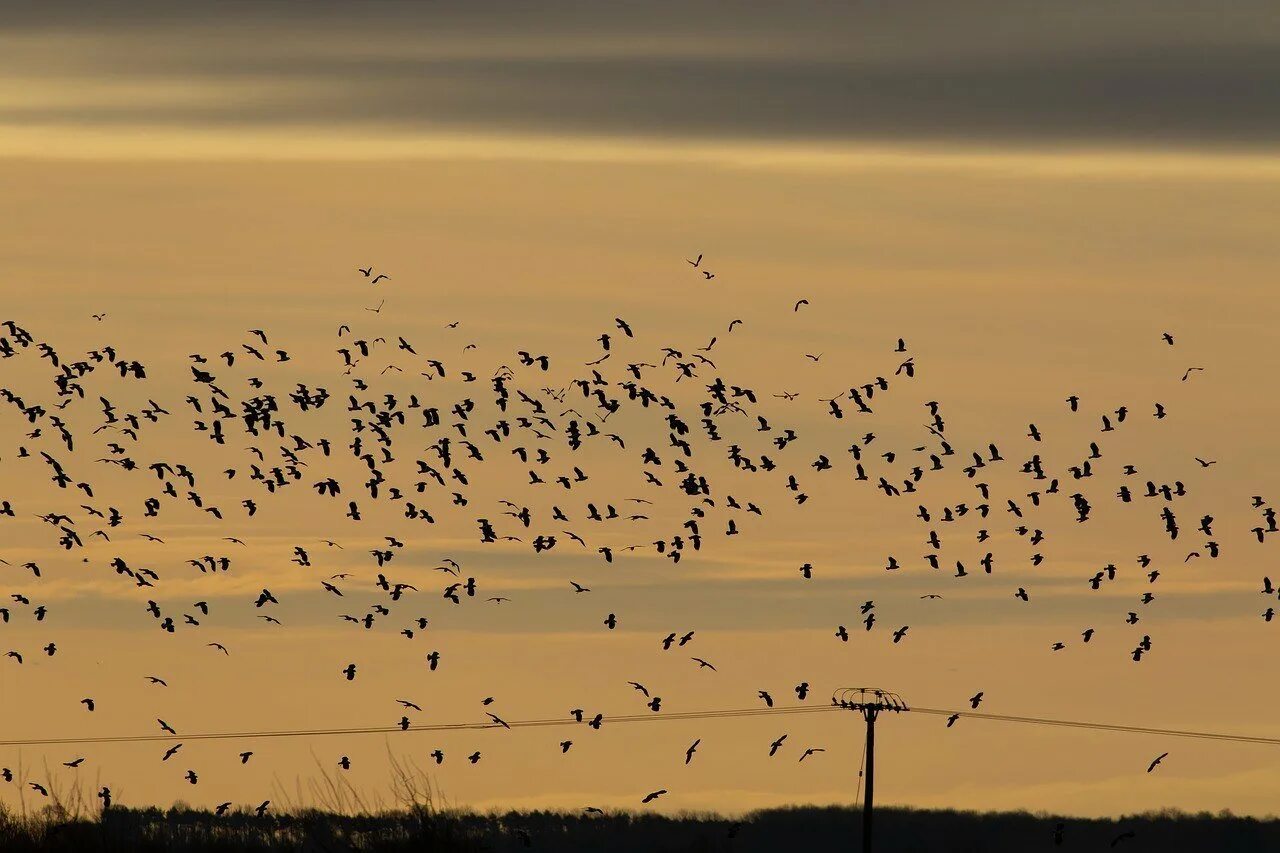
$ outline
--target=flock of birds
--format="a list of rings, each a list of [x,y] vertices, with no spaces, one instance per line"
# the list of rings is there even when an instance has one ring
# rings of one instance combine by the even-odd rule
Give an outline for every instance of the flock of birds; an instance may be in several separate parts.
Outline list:
[[[0,387],[0,422],[15,441],[0,448],[5,484],[51,482],[56,506],[34,497],[0,499],[0,523],[36,516],[55,547],[105,578],[136,589],[138,615],[166,634],[198,630],[214,615],[207,600],[185,607],[162,604],[165,581],[181,570],[222,577],[234,573],[260,508],[283,494],[307,493],[328,536],[295,544],[287,555],[296,568],[313,569],[316,549],[365,549],[368,573],[317,574],[315,583],[339,608],[334,617],[363,631],[387,626],[409,639],[430,634],[424,602],[507,604],[512,598],[487,589],[482,573],[446,556],[430,571],[399,572],[408,537],[375,529],[385,512],[413,525],[429,545],[438,516],[464,519],[480,545],[526,549],[547,560],[569,549],[609,564],[636,554],[681,563],[722,537],[743,534],[779,503],[804,507],[815,483],[832,478],[879,495],[891,511],[911,512],[922,530],[923,556],[885,555],[885,572],[929,572],[940,581],[998,574],[1014,558],[995,553],[994,536],[1012,531],[1027,546],[1029,566],[1040,566],[1046,507],[1065,506],[1078,524],[1088,524],[1099,500],[1138,505],[1156,537],[1200,536],[1184,560],[1217,558],[1222,550],[1213,514],[1187,520],[1179,506],[1193,489],[1179,478],[1150,477],[1103,452],[1109,434],[1129,428],[1138,415],[1158,424],[1171,414],[1163,404],[1092,411],[1078,394],[1063,398],[1064,410],[1094,422],[1097,435],[1068,460],[1041,454],[1042,431],[1032,422],[1014,446],[994,438],[972,448],[955,445],[939,401],[919,401],[925,422],[912,435],[881,436],[868,420],[888,396],[907,395],[919,368],[904,338],[886,342],[884,363],[824,399],[723,376],[715,361],[717,342],[743,333],[738,318],[725,323],[701,346],[668,346],[618,316],[595,336],[593,356],[572,362],[529,348],[500,353],[491,368],[479,369],[474,345],[463,345],[454,321],[429,346],[456,356],[428,355],[425,344],[384,330],[361,335],[348,323],[334,330],[334,345],[325,383],[283,382],[274,373],[294,358],[266,329],[252,329],[220,351],[185,355],[183,400],[147,391],[153,373],[176,368],[141,363],[122,340],[71,354],[12,319],[0,325],[0,363],[22,360],[45,377],[35,391]],[[20,557],[0,562],[0,578],[24,588],[5,594],[0,626],[23,619],[49,626],[48,643],[5,653],[11,665],[62,652],[53,606],[40,602],[39,587],[51,565]],[[194,518],[215,532],[225,551],[192,555],[180,566],[152,566],[144,548],[164,543],[164,523]],[[810,448],[792,412],[805,405],[842,428],[842,445]],[[865,632],[885,630],[891,646],[911,641],[910,624],[881,620],[882,607],[867,599],[851,624]],[[186,459],[156,457],[152,435],[186,430],[207,449]],[[1135,560],[1149,588],[1121,620],[1132,627],[1154,599],[1163,570],[1144,553]],[[144,499],[116,500],[91,472],[103,466],[125,473]],[[272,613],[281,598],[266,587],[243,604],[272,631],[284,627]],[[1279,531],[1273,507],[1255,495],[1253,536],[1261,543]],[[1079,579],[1081,586],[1098,591],[1124,573],[1112,562]],[[474,487],[493,470],[505,499],[478,503]],[[180,763],[183,745],[177,729],[157,717],[159,729],[176,740],[157,760]],[[660,651],[685,649],[696,637],[691,629],[654,639]],[[608,724],[604,713],[573,707],[566,715],[589,730]],[[1156,648],[1153,637],[1140,630],[1128,655],[1138,664]],[[968,489],[958,500],[937,494],[945,471]],[[667,707],[657,691],[631,681],[654,715]],[[336,680],[358,683],[363,669],[357,658],[332,674]],[[425,673],[444,665],[448,650],[432,649],[420,657]],[[590,454],[611,459],[607,483],[596,482]],[[843,624],[821,628],[838,643],[849,643],[856,630]],[[624,612],[599,613],[601,630],[612,631],[627,620]],[[422,706],[398,697],[404,730]],[[811,581],[817,569],[810,561],[795,567],[796,583]],[[714,278],[700,254],[687,261],[706,282]],[[992,486],[992,471],[1008,471],[1016,489]],[[372,285],[391,278],[370,265],[358,271]],[[313,424],[335,409],[342,419],[322,433]],[[1024,585],[1007,591],[1010,598],[1027,605],[1033,592]],[[590,596],[593,588],[569,578],[565,593]],[[197,786],[200,769],[187,766],[175,777]],[[163,689],[169,676],[140,673],[138,678]],[[784,752],[788,734],[767,745],[770,757]],[[698,670],[718,671],[712,660],[689,655]],[[952,542],[969,543],[963,555],[942,556]],[[1082,624],[1079,642],[1090,643],[1099,629]],[[773,693],[760,688],[754,701],[773,708]],[[811,760],[825,749],[807,745],[796,760]],[[1106,472],[1119,474],[1119,485],[1095,486]],[[797,702],[810,701],[810,685],[794,686]],[[668,793],[660,788],[637,798],[646,805]],[[210,640],[211,654],[231,655],[227,645]],[[803,297],[787,305],[795,315],[810,304]],[[700,738],[684,752],[684,764],[694,761]],[[1070,646],[1064,637],[1045,650],[1057,654]],[[350,608],[357,595],[375,599],[366,607]],[[1264,578],[1261,592],[1275,598],[1276,588]],[[30,790],[47,796],[47,786],[30,780]],[[1217,461],[1188,456],[1202,470]],[[344,771],[353,765],[345,754],[334,762]],[[509,725],[495,713],[484,711],[495,726]],[[976,710],[985,696],[980,690],[968,702]],[[214,500],[230,488],[236,500]]]

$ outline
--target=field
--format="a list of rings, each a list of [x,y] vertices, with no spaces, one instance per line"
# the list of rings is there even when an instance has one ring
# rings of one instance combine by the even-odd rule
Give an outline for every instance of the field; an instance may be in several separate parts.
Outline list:
[[[207,811],[112,808],[99,819],[61,820],[49,813],[24,818],[0,812],[0,848],[8,853],[39,851],[340,851],[599,851],[615,853],[653,853],[657,851],[777,851],[796,844],[842,850],[860,849],[860,813],[846,808],[796,808],[760,811],[735,820],[713,815],[660,816],[617,813],[591,815],[545,812],[511,812],[499,815],[422,810],[352,817],[317,811],[261,817],[242,811],[218,817]],[[1093,820],[1028,814],[882,809],[876,815],[876,850],[885,853],[940,851],[1006,853],[1041,850],[1209,851],[1255,851],[1280,849],[1280,820],[1261,820],[1223,815],[1164,813]]]

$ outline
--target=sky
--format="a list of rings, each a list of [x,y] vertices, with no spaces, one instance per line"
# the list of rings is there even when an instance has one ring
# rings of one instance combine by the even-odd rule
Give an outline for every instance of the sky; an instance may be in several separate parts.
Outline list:
[[[1,677],[0,740],[160,734],[157,717],[184,733],[394,725],[411,699],[415,724],[558,718],[577,706],[605,713],[606,726],[185,743],[178,758],[160,761],[170,742],[0,747],[0,764],[57,787],[107,785],[128,804],[310,802],[309,784],[350,756],[343,780],[389,803],[389,754],[428,764],[448,801],[464,807],[637,808],[648,791],[670,791],[651,808],[724,810],[855,801],[862,726],[848,713],[608,725],[608,717],[650,713],[631,680],[663,696],[663,712],[760,706],[760,689],[791,706],[802,680],[820,705],[840,686],[880,685],[923,707],[963,709],[978,690],[988,712],[1265,735],[1278,693],[1264,676],[1279,625],[1262,621],[1270,551],[1249,533],[1280,469],[1272,447],[1271,353],[1279,256],[1269,226],[1277,211],[1275,19],[1265,4],[1126,3],[649,3],[73,4],[8,11],[0,46],[0,180],[13,215],[0,236],[1,313],[72,361],[108,343],[148,366],[145,383],[94,373],[86,396],[58,414],[48,366],[32,349],[0,362],[0,385],[64,418],[77,432],[74,452],[6,406],[0,412],[0,497],[16,509],[0,526],[0,591],[29,597],[0,627]],[[330,409],[289,419],[308,435],[350,441],[346,394],[357,393],[335,348],[385,337],[355,371],[372,390],[446,406],[472,396],[492,424],[491,373],[506,363],[530,396],[588,375],[605,332],[616,347],[602,372],[710,346],[694,380],[647,368],[644,383],[679,402],[715,491],[700,550],[676,563],[645,548],[606,564],[594,550],[681,533],[692,502],[640,476],[643,447],[674,455],[662,419],[627,411],[616,417],[627,446],[553,447],[553,469],[579,464],[591,479],[563,498],[532,487],[506,447],[470,436],[485,452],[461,510],[437,495],[430,527],[370,501],[359,524],[315,493],[246,483],[252,438],[230,428],[227,448],[192,430],[190,353],[204,353],[237,401],[258,375],[282,398],[300,381],[335,394]],[[905,715],[878,729],[877,799],[888,804],[1109,815],[1165,807],[1270,814],[1280,773],[1267,747]],[[1062,498],[1035,511],[1047,541],[1032,548],[997,500],[988,522],[923,523],[914,512],[980,500],[958,461],[912,496],[889,498],[853,478],[848,446],[870,432],[867,471],[906,470],[928,445],[931,400],[961,458],[995,441],[1008,461],[983,472],[994,493],[1029,503],[1020,464],[1038,451],[1070,491],[1087,489],[1094,514],[1084,525]],[[760,393],[758,410],[717,420],[751,455],[776,454],[781,471],[745,476],[701,430],[697,406],[715,375]],[[190,463],[204,496],[231,511],[220,525],[181,499],[150,520],[141,511],[161,480],[97,463],[116,439],[138,460]],[[83,536],[102,524],[50,481],[38,447],[94,486],[90,507],[120,506],[126,524],[68,553],[37,514],[68,511]],[[133,443],[101,434],[100,394],[126,412],[157,402],[170,413]],[[1182,481],[1177,542],[1164,535],[1158,499],[1119,503],[1116,489]],[[389,535],[405,543],[383,572],[420,590],[394,606],[377,587],[370,550]],[[826,400],[882,375],[891,381],[867,414],[831,418]],[[532,553],[532,531],[554,531],[553,502],[592,545]],[[583,506],[651,498],[646,521],[587,522]],[[331,463],[311,456],[303,480],[331,468],[354,498],[368,468],[338,452]],[[285,365],[216,357],[253,341],[255,328],[292,356]],[[446,555],[481,587],[457,606],[440,597]],[[145,610],[149,599],[178,621],[203,599],[211,614],[168,635]],[[406,434],[395,446],[408,481],[434,436]],[[161,574],[155,589],[136,588],[108,567],[115,556]],[[381,602],[394,611],[368,632],[338,619]],[[231,573],[203,575],[185,562],[206,553],[234,557]],[[800,437],[779,451],[754,427],[756,414]],[[1069,481],[1093,441],[1101,450],[1087,487]],[[479,517],[526,541],[482,544]],[[523,534],[499,500],[531,507],[537,521]],[[923,563],[931,528],[944,539],[942,572]],[[39,796],[3,783],[0,803],[39,807]],[[1222,553],[1210,559],[1196,521],[1208,513]],[[263,587],[279,598],[269,625],[252,604]],[[514,362],[520,350],[552,357],[547,374]],[[1128,421],[1104,436],[1099,419],[1124,405]],[[727,494],[760,505],[761,517],[729,511]],[[864,632],[858,606],[874,599],[880,622]],[[1110,563],[1119,576],[1094,592],[1087,579]],[[428,357],[449,365],[447,380],[422,378]],[[690,645],[662,652],[662,637],[692,630]],[[411,640],[396,633],[419,614],[432,622]],[[1150,554],[1163,576],[1149,584],[1136,555]],[[809,501],[796,505],[782,472],[800,479]],[[1139,664],[1129,654],[1144,633],[1154,646]],[[262,507],[250,520],[237,504],[252,493]],[[999,556],[991,576],[976,567],[986,549]],[[341,600],[318,584],[343,572]],[[307,546],[313,567],[290,562],[296,545]],[[808,467],[823,452],[836,470]]]

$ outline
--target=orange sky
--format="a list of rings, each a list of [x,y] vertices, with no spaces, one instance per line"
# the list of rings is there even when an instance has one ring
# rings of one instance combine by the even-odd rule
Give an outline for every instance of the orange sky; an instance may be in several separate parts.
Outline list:
[[[926,125],[895,80],[916,80],[926,47],[879,20],[896,52],[833,24],[821,56],[873,65],[902,103],[866,127],[811,116],[790,86],[842,88],[840,75],[796,83],[799,29],[762,41],[768,21],[747,20],[696,65],[697,33],[672,42],[602,18],[592,40],[550,18],[527,35],[448,15],[342,41],[322,15],[272,67],[256,61],[245,21],[140,20],[90,33],[67,22],[33,20],[16,36],[21,49],[76,45],[45,64],[3,60],[0,176],[13,217],[0,237],[1,312],[72,361],[107,342],[148,366],[145,384],[97,373],[63,413],[34,350],[0,363],[0,385],[63,416],[77,434],[74,454],[6,406],[0,415],[0,495],[18,514],[0,521],[1,590],[49,607],[45,623],[14,603],[0,643],[26,659],[0,661],[0,730],[7,739],[158,733],[157,716],[184,732],[393,725],[404,697],[424,706],[419,723],[554,717],[581,706],[615,715],[648,713],[632,679],[662,695],[664,711],[753,706],[763,688],[786,704],[805,680],[819,704],[845,684],[880,684],[925,707],[960,708],[979,689],[990,712],[1266,734],[1277,693],[1262,676],[1275,640],[1259,590],[1268,552],[1248,533],[1280,467],[1271,451],[1270,345],[1274,324],[1276,161],[1255,146],[1260,130],[1232,112],[1199,143],[1189,94],[1148,101],[1183,120],[1112,134],[1114,103],[1074,125],[1039,115],[1033,133],[1013,119],[1020,95],[958,134]],[[385,793],[388,749],[422,762],[438,746],[448,757],[433,773],[449,799],[463,806],[636,806],[648,790],[669,789],[658,808],[739,810],[788,803],[852,802],[862,728],[842,714],[608,727],[185,744],[180,758],[160,762],[165,743],[0,748],[0,766],[34,766],[28,778],[109,784],[123,803],[262,801],[350,755],[353,786]],[[1017,726],[909,715],[881,726],[877,793],[886,803],[1107,814],[1167,806],[1267,814],[1279,773],[1265,748]],[[354,337],[387,339],[357,371],[375,391],[447,404],[472,395],[483,412],[470,438],[485,451],[461,509],[432,496],[436,526],[415,525],[361,491],[364,463],[311,456],[300,486],[273,497],[247,481],[249,439],[230,421],[226,448],[191,430],[189,354],[237,349],[261,328],[293,361],[215,369],[237,401],[257,375],[281,398],[300,381],[331,390],[331,409],[293,421],[309,436],[350,441],[337,328],[347,322]],[[496,419],[487,378],[504,362],[531,396],[586,375],[607,330],[617,349],[602,371],[715,343],[695,382],[656,368],[643,383],[674,398],[695,434],[695,462],[716,485],[702,549],[676,565],[647,549],[604,564],[594,549],[669,538],[690,515],[688,496],[645,484],[638,455],[650,445],[672,465],[661,419],[624,411],[611,420],[628,446],[551,444],[556,473],[577,463],[592,477],[577,490],[527,486],[527,469],[479,433]],[[914,507],[979,502],[959,463],[929,481],[920,497],[883,498],[874,480],[932,444],[925,402],[938,400],[958,456],[996,441],[1008,462],[983,472],[993,491],[990,545],[974,543],[978,521],[923,525]],[[98,394],[130,412],[154,400],[173,413],[129,450],[140,463],[187,461],[228,520],[218,525],[183,501],[146,520],[140,507],[161,481],[93,462],[107,453]],[[1099,442],[1086,525],[1060,499],[1037,511],[1046,542],[1032,550],[1002,507],[1031,489],[1016,467],[1036,451],[1060,477],[1087,455]],[[368,550],[389,534],[406,542],[385,573],[420,588],[370,632],[337,619],[385,601]],[[760,392],[759,412],[719,418],[726,442],[705,441],[696,409],[714,375]],[[647,87],[654,67],[674,68],[702,93],[733,83],[802,112],[778,114],[745,97],[669,102]],[[1104,46],[1113,58],[1142,54],[1124,20],[1084,19],[1058,46],[1065,57]],[[100,526],[80,501],[128,515],[107,541],[67,554],[36,513],[67,511],[83,536]],[[1158,500],[1119,504],[1114,490],[1146,481],[1186,483],[1176,544],[1162,534]],[[966,30],[953,41],[945,68],[1022,68],[1008,50]],[[603,62],[601,89],[654,110],[631,123],[553,61],[568,55]],[[894,382],[868,415],[831,419],[822,400],[882,374]],[[47,450],[95,488],[92,500],[58,490],[20,447]],[[306,487],[329,471],[369,510],[358,525]],[[457,558],[481,592],[457,607],[440,597],[442,556]],[[584,507],[651,498],[648,522],[586,522]],[[724,461],[729,441],[779,458],[779,472],[746,476]],[[148,598],[178,619],[206,599],[211,616],[168,636],[144,610]],[[409,429],[393,445],[405,480],[433,437]],[[107,566],[116,555],[161,574],[156,589],[138,589]],[[569,528],[590,541],[534,556],[528,538]],[[943,567],[965,559],[968,579],[924,566],[929,529],[943,537]],[[847,446],[870,430],[869,483],[854,482]],[[801,436],[783,452],[754,430],[756,413]],[[232,573],[203,576],[184,561],[207,552],[235,557]],[[1183,561],[1207,539],[1194,528],[1208,512],[1223,555]],[[527,541],[484,546],[475,530],[480,516]],[[518,349],[552,356],[548,374],[514,365]],[[499,500],[531,507],[536,521],[522,533]],[[264,586],[281,599],[264,625],[252,601]],[[1126,405],[1124,428],[1101,436],[1098,417]],[[762,518],[727,511],[726,495],[760,504]],[[697,630],[686,649],[661,652],[663,635]],[[1110,562],[1119,579],[1094,593],[1087,579]],[[426,358],[445,361],[449,382],[420,378]],[[1133,558],[1150,553],[1163,576],[1149,585]],[[857,605],[870,598],[882,621],[863,632]],[[794,472],[810,500],[798,508],[782,483]],[[318,581],[343,571],[344,599],[325,594]],[[705,282],[684,260],[701,252],[717,278]],[[420,614],[432,624],[411,641],[395,633]],[[1239,19],[1215,35],[1228,45],[1251,30]],[[1155,646],[1139,665],[1128,654],[1144,632]],[[392,277],[374,287],[355,269],[370,264]],[[686,129],[676,120],[693,107],[713,110]],[[975,566],[986,549],[998,555],[991,577]],[[252,520],[237,505],[250,494],[263,506]],[[770,760],[768,743],[787,731],[787,750]],[[1115,59],[1118,80],[1148,80]],[[288,562],[306,543],[315,566]],[[79,771],[44,770],[83,755]],[[909,355],[917,378],[892,376]],[[120,60],[136,39],[155,46]],[[812,471],[821,452],[837,470]],[[828,750],[799,764],[804,746]],[[552,502],[574,518],[553,523]]]

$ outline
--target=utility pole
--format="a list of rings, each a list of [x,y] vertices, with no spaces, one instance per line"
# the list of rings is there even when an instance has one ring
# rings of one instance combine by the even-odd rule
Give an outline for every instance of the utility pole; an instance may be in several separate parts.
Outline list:
[[[841,708],[860,712],[866,723],[865,770],[865,786],[862,825],[862,853],[872,853],[872,836],[874,793],[875,722],[882,711],[902,712],[910,710],[903,699],[895,693],[875,688],[842,688],[833,695],[832,704]]]
[[[879,712],[873,707],[864,708],[864,717],[866,721],[866,759],[863,816],[862,826],[863,846],[864,853],[870,853],[872,842],[872,827],[874,796],[874,750],[875,722]]]

